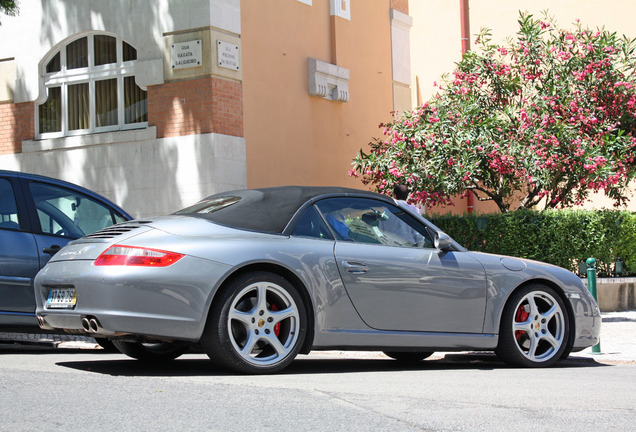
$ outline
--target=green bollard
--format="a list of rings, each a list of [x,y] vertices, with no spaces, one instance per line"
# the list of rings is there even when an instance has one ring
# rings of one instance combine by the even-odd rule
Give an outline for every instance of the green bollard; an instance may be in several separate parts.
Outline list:
[[[595,270],[596,260],[591,257],[586,260],[587,268],[588,289],[595,300],[598,302],[596,280],[596,268]],[[600,343],[600,342],[592,347],[592,353],[597,354],[601,353]]]

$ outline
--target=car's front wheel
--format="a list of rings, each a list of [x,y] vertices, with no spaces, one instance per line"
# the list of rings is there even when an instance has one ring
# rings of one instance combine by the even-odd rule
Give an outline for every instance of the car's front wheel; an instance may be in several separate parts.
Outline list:
[[[277,372],[288,366],[297,355],[304,341],[307,330],[307,313],[301,297],[295,286],[279,275],[267,272],[255,272],[240,276],[222,289],[212,306],[201,343],[204,350],[212,360],[224,367],[243,373],[259,374]]]
[[[148,343],[113,340],[112,343],[120,352],[130,357],[146,362],[160,362],[172,360],[180,356],[189,349],[189,345],[181,342],[166,342]]]
[[[569,322],[567,309],[558,294],[552,289],[544,285],[534,284],[523,288],[513,293],[504,309],[501,322],[498,346],[495,353],[507,363],[515,366],[528,367],[546,367],[551,365],[567,354],[569,333]]]

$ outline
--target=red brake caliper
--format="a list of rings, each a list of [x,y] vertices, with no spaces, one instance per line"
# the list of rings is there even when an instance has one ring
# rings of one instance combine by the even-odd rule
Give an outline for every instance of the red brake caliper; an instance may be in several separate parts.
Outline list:
[[[526,311],[524,306],[520,305],[515,315],[515,322],[525,322],[528,318],[530,313],[526,312]],[[525,331],[522,331],[518,330],[516,331],[515,332],[515,337],[517,341],[520,340]]]
[[[279,336],[280,331],[280,327],[281,325],[279,321],[274,327],[274,332],[277,337]],[[275,311],[279,310],[277,306],[274,304],[271,305],[271,310],[274,311]]]

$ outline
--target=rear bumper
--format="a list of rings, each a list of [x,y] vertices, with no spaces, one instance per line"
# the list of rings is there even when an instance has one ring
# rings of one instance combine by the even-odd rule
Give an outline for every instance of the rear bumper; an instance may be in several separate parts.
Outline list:
[[[95,315],[89,315],[81,313],[54,313],[42,312],[37,315],[40,328],[51,331],[62,331],[74,334],[83,334],[87,336],[108,338],[121,337],[129,335],[143,336],[149,338],[193,341],[197,341],[200,337],[198,321],[187,321],[162,317],[136,316],[129,314],[113,314],[99,313]]]
[[[168,268],[151,268],[114,266],[100,267],[93,266],[90,260],[61,261],[49,263],[37,276],[35,282],[36,314],[41,328],[72,333],[83,333],[90,336],[103,337],[113,337],[127,335],[136,335],[164,339],[195,341],[201,337],[216,285],[231,268],[226,265],[191,257],[186,257]],[[48,308],[46,302],[50,288],[71,287],[75,289],[77,301],[73,309],[62,309]]]

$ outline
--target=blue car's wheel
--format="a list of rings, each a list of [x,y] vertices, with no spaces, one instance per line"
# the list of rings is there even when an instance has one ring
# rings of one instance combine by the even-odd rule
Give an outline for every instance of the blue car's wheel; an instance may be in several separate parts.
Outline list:
[[[201,342],[202,347],[212,360],[223,366],[240,372],[257,374],[275,372],[283,369],[293,361],[302,346],[306,333],[307,319],[304,304],[297,290],[290,282],[276,274],[265,272],[254,272],[237,278],[223,288],[212,306]]]
[[[189,345],[181,342],[166,342],[148,343],[113,340],[112,343],[120,352],[130,357],[146,362],[160,362],[172,360],[180,356],[189,349]]]
[[[113,343],[113,342],[106,338],[97,338],[96,336],[95,340],[98,345],[107,352],[113,353],[114,352],[120,352],[117,348]]]

